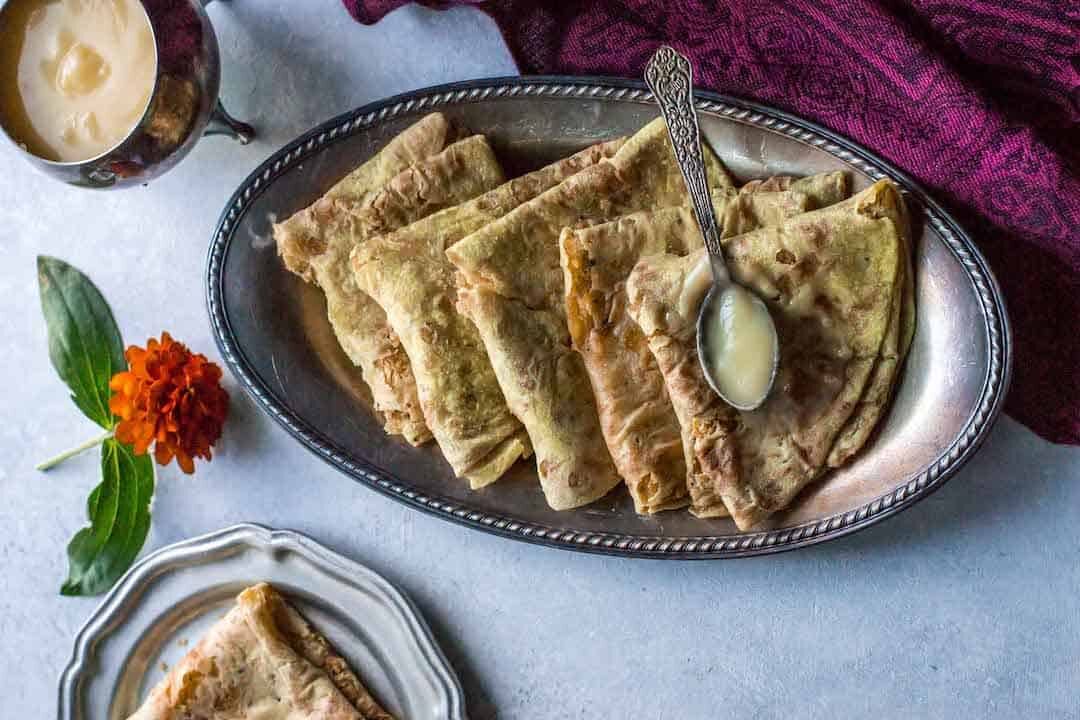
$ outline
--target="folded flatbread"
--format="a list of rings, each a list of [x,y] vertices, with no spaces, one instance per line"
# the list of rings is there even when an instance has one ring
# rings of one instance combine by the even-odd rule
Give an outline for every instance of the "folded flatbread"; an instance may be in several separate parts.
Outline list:
[[[682,430],[669,399],[662,376],[643,333],[627,313],[625,282],[636,263],[643,257],[665,253],[683,255],[702,246],[701,234],[689,208],[666,208],[658,211],[634,213],[608,223],[580,229],[564,228],[560,238],[560,261],[564,274],[567,321],[574,348],[582,356],[596,399],[601,428],[614,464],[625,481],[638,513],[647,514],[688,505],[688,472],[700,474],[695,460],[682,441]],[[774,225],[814,207],[814,203],[835,201],[831,195],[813,198],[802,192],[790,191],[718,192],[712,195],[723,238],[763,226]]]
[[[221,620],[216,623],[190,652],[169,671],[130,720],[176,720],[190,718],[214,720],[394,720],[378,703],[343,659],[317,631],[269,585],[259,584],[239,594],[236,606]]]
[[[898,288],[903,286],[906,219],[898,190],[884,180],[847,201],[786,220],[781,226],[757,230],[723,241],[732,277],[754,289],[769,304],[780,337],[781,360],[776,383],[767,403],[753,412],[736,412],[707,387],[696,353],[694,328],[697,304],[686,302],[687,281],[698,265],[707,262],[703,249],[686,256],[656,255],[642,259],[627,280],[628,310],[648,340],[679,420],[688,428],[693,451],[704,473],[702,484],[690,487],[693,512],[705,516],[720,514],[721,503],[730,512],[739,528],[746,530],[790,503],[798,491],[824,471],[832,447],[864,395],[891,323]]]
[[[662,253],[682,254],[701,246],[700,232],[689,208],[668,208],[660,211],[632,213],[615,221],[581,229],[564,228],[560,237],[560,260],[564,273],[567,322],[574,349],[580,354],[594,391],[601,430],[614,464],[625,482],[639,514],[648,514],[685,506],[688,502],[686,479],[687,469],[678,425],[661,376],[643,334],[626,312],[625,279],[641,257]]]
[[[845,199],[850,194],[850,181],[847,173],[842,170],[802,177],[786,176],[773,176],[764,179],[750,181],[738,189],[741,194],[749,194],[792,190],[809,195],[813,209],[823,208]]]
[[[899,222],[904,226],[900,235],[901,249],[900,279],[894,291],[888,329],[877,357],[867,386],[854,411],[840,432],[828,456],[827,465],[834,468],[842,466],[863,447],[888,405],[893,393],[899,371],[913,338],[915,327],[915,313],[910,221],[905,204],[900,202]]]
[[[426,423],[456,475],[468,479],[475,490],[497,480],[517,459],[532,452],[525,429],[508,408],[475,324],[456,310],[455,269],[445,255],[446,248],[574,174],[614,154],[624,141],[618,140],[594,146],[558,162],[508,182],[465,203],[434,214],[390,234],[373,238],[354,249],[352,260],[358,286],[380,304],[409,357]]]
[[[338,341],[370,387],[376,409],[382,413],[387,432],[402,435],[414,446],[432,437],[424,422],[416,386],[405,354],[379,306],[358,288],[347,259],[353,248],[370,237],[393,230],[489,190],[503,181],[502,170],[483,136],[471,136],[425,157],[415,158],[421,151],[404,151],[413,145],[407,139],[417,135],[426,139],[430,133],[417,131],[419,124],[407,130],[350,176],[353,193],[343,196],[336,185],[327,196],[273,229],[279,250],[289,268],[322,288],[326,296],[328,316]],[[388,178],[382,177],[385,169],[398,166],[402,158],[413,159],[411,164]],[[359,192],[361,177],[380,183],[365,192]],[[392,162],[382,157],[389,152]]]
[[[356,168],[334,185],[317,201],[274,226],[274,234],[279,255],[288,269],[311,283],[317,283],[316,271],[311,264],[312,259],[319,259],[323,265],[327,262],[326,254],[334,255],[336,249],[330,246],[333,239],[328,237],[326,231],[332,216],[340,213],[340,205],[361,206],[387,182],[410,165],[440,152],[459,138],[460,130],[451,124],[442,113],[431,113],[400,133],[370,159]]]
[[[564,227],[580,227],[606,221],[634,211],[685,204],[687,198],[682,178],[672,153],[663,120],[654,121],[630,138],[614,156],[580,172],[450,247],[446,254],[460,272],[458,307],[477,327],[509,407],[526,428],[535,452],[541,486],[550,507],[560,510],[582,506],[608,493],[621,479],[606,449],[589,380],[581,357],[572,350],[566,320],[562,269],[559,263],[558,237]],[[718,159],[710,152],[705,152],[712,188],[731,189],[731,182]]]

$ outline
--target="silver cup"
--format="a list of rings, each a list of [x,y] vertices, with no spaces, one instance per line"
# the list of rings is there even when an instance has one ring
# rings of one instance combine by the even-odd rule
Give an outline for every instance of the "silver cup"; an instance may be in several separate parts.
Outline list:
[[[246,144],[255,134],[251,126],[233,119],[224,109],[218,97],[220,82],[220,58],[217,40],[204,7],[214,0],[140,0],[147,14],[154,37],[157,56],[155,85],[143,117],[120,143],[99,156],[86,160],[67,162],[49,160],[35,155],[13,141],[23,156],[46,173],[75,186],[104,189],[144,184],[175,166],[203,135],[224,134]],[[11,140],[6,127],[3,134]],[[0,0],[1,9],[7,0]]]

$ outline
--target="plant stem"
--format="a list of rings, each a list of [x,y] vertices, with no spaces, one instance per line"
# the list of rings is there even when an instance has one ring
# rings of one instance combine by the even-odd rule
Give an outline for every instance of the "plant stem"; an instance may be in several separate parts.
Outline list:
[[[111,429],[100,436],[85,442],[37,465],[36,469],[40,471],[45,471],[76,455],[101,444],[114,435]]]

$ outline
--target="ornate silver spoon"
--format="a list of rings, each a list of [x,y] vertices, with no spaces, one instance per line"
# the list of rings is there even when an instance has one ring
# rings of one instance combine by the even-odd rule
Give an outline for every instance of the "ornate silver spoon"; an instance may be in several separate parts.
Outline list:
[[[700,307],[697,320],[697,350],[706,379],[721,398],[739,410],[754,410],[765,401],[774,383],[779,360],[779,343],[774,322],[762,299],[731,278],[724,260],[717,221],[709,190],[701,145],[699,125],[693,103],[692,72],[689,59],[668,46],[662,46],[649,61],[645,71],[645,80],[655,96],[666,122],[674,151],[687,187],[708,254],[712,278],[712,285]]]

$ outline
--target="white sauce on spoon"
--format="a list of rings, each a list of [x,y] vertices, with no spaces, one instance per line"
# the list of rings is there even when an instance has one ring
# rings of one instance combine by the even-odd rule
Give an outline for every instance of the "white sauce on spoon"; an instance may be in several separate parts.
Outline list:
[[[769,391],[772,379],[773,363],[778,341],[767,307],[747,289],[736,283],[724,288],[706,320],[709,325],[703,360],[704,366],[716,386],[726,398],[739,407],[750,407],[758,405]],[[695,318],[706,295],[713,285],[712,271],[706,256],[686,276],[678,302],[678,312],[685,318]]]
[[[691,270],[685,278],[677,304],[677,309],[680,315],[690,321],[694,321],[699,313],[701,305],[714,282],[708,256],[704,254],[701,259]]]

